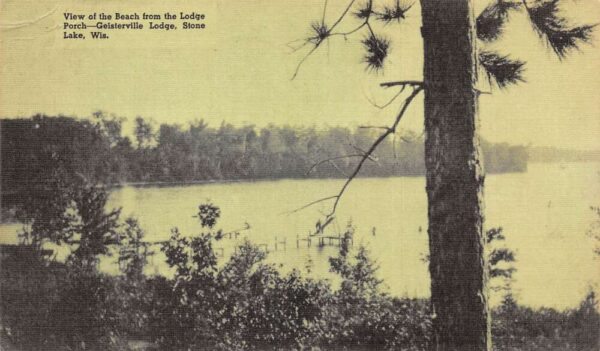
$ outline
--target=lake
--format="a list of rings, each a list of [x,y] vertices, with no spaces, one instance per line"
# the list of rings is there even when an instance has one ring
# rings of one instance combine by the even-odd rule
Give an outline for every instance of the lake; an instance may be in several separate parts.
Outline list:
[[[593,248],[595,244],[586,234],[595,218],[589,207],[600,205],[600,163],[541,164],[530,164],[526,173],[492,174],[486,177],[485,200],[486,228],[502,226],[506,237],[505,245],[516,252],[514,292],[520,303],[534,307],[545,306],[559,308],[574,307],[581,301],[591,286],[600,291],[600,258],[594,257]],[[316,277],[335,280],[328,271],[328,257],[335,255],[339,248],[330,246],[319,248],[314,241],[309,249],[303,241],[297,249],[297,235],[304,239],[321,217],[320,212],[329,212],[332,202],[325,202],[292,214],[288,213],[317,199],[336,194],[344,181],[339,179],[309,179],[206,184],[160,187],[122,187],[112,191],[110,201],[111,207],[122,207],[124,216],[132,215],[138,218],[148,240],[163,240],[169,237],[171,228],[177,226],[184,235],[193,235],[201,230],[195,216],[199,203],[210,201],[221,208],[221,219],[218,226],[226,231],[241,228],[248,222],[252,228],[235,239],[224,239],[215,245],[226,257],[232,254],[236,245],[246,238],[257,244],[264,244],[270,251],[268,261],[279,265],[284,272],[295,267]],[[428,251],[425,177],[355,178],[339,204],[335,223],[329,226],[329,231],[340,232],[350,220],[356,229],[354,243],[365,245],[380,265],[379,273],[390,293],[397,296],[424,297],[429,296],[429,275],[423,258]],[[163,257],[160,253],[150,258],[146,273],[169,273]],[[0,242],[14,242],[17,225],[2,225],[0,229]],[[102,261],[102,270],[115,271],[114,257]],[[280,243],[276,252],[274,245],[276,241],[286,241],[285,249]]]

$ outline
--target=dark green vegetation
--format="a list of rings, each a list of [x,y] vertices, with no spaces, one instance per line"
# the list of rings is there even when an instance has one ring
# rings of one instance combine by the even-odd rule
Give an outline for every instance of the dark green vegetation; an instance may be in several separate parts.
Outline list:
[[[373,129],[330,128],[326,130],[271,126],[259,129],[252,126],[236,127],[223,123],[217,128],[210,127],[201,121],[182,126],[163,124],[156,128],[141,118],[136,119],[134,141],[122,134],[122,119],[98,113],[90,120],[59,117],[36,116],[25,119],[1,119],[1,179],[3,207],[20,204],[46,184],[52,173],[59,169],[69,178],[82,177],[91,182],[113,185],[128,182],[183,182],[219,180],[344,177],[353,170],[364,151],[378,135]],[[424,174],[423,137],[410,133],[406,133],[394,141],[390,140],[380,145],[372,159],[366,163],[361,176],[379,177]],[[483,143],[488,170],[492,172],[524,171],[527,166],[527,153],[525,147]]]
[[[45,261],[36,255],[3,257],[0,267],[2,335],[7,350],[129,350],[132,340],[143,340],[162,350],[178,350],[303,349],[318,345],[321,349],[404,350],[428,350],[431,321],[428,301],[390,297],[379,291],[374,265],[363,250],[332,259],[331,268],[344,278],[340,289],[334,288],[329,283],[305,278],[298,271],[283,275],[270,265],[264,263],[265,254],[250,244],[243,245],[233,257],[223,265],[216,266],[208,235],[187,241],[175,236],[166,247],[179,271],[173,280],[160,277],[108,276],[71,265]],[[536,310],[518,305],[508,294],[503,304],[493,311],[493,334],[496,350],[597,350],[600,322],[594,295],[590,294],[579,308],[563,311],[544,309]]]
[[[531,161],[534,162],[596,162],[600,161],[600,150],[582,150],[560,149],[549,147],[530,147],[528,153]]]
[[[146,258],[142,232],[134,219],[121,220],[119,210],[106,210],[106,189],[83,182],[56,185],[52,193],[60,199],[51,210],[58,216],[53,219],[39,215],[41,207],[28,210],[30,229],[23,238],[34,245],[22,245],[12,251],[4,249],[0,256],[0,337],[4,350],[129,350],[143,341],[150,348],[166,350],[282,350],[319,348],[325,350],[429,350],[431,346],[431,313],[428,300],[391,297],[383,291],[377,273],[377,265],[362,246],[353,250],[348,244],[355,230],[347,226],[338,255],[330,259],[330,270],[341,278],[339,286],[304,276],[298,270],[284,275],[273,265],[265,262],[266,254],[249,242],[243,243],[229,260],[219,260],[213,246],[216,240],[226,240],[218,225],[221,210],[210,203],[198,207],[199,233],[181,233],[176,227],[161,248],[174,272],[174,277],[146,276],[142,273]],[[500,245],[504,238],[501,229],[488,230],[490,276],[505,282],[506,299],[494,312],[493,332],[496,350],[596,350],[600,331],[600,319],[594,294],[590,293],[579,308],[562,312],[550,309],[535,310],[518,305],[510,293],[510,278],[513,271],[514,252]],[[98,258],[110,252],[119,253],[120,275],[114,277],[97,271]],[[38,249],[46,241],[71,247],[71,254],[65,262],[56,262]]]

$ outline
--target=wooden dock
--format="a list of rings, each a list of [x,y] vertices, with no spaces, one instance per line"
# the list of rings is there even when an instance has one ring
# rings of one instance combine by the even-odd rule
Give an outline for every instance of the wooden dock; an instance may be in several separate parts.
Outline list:
[[[300,242],[306,242],[307,247],[312,247],[312,241],[315,240],[318,247],[331,246],[335,246],[340,247],[343,242],[346,238],[340,234],[336,236],[318,235],[310,235],[310,233],[307,237],[303,238],[297,237],[296,244],[297,242],[297,248],[300,248]],[[350,240],[350,245],[353,246],[353,241],[351,238],[346,240]]]
[[[314,244],[320,248],[328,246],[335,247],[341,247],[344,240],[348,240],[350,246],[353,246],[353,239],[341,234],[334,235],[316,234],[309,233],[305,236],[296,235],[296,248],[311,248]],[[287,237],[281,238],[275,235],[273,242],[260,242],[254,243],[257,247],[267,253],[287,250]],[[169,240],[147,241],[142,240],[136,243],[136,250],[143,249],[144,256],[149,256],[154,254],[154,250],[149,249],[150,246],[154,246],[163,245],[169,242]],[[224,258],[227,251],[231,250],[236,254],[240,247],[235,245],[229,248],[221,246],[213,248],[217,257]],[[240,234],[237,230],[223,234],[223,237],[234,240],[238,239]]]

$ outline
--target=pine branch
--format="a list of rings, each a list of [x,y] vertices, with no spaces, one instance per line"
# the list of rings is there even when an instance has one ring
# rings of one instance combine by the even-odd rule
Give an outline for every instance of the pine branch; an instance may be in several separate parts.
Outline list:
[[[501,89],[505,88],[509,85],[518,83],[519,82],[525,82],[523,75],[525,62],[511,59],[507,56],[502,56],[497,53],[488,51],[481,51],[479,54],[479,60],[481,65],[485,70],[490,84],[494,83]]]
[[[373,7],[372,9],[373,2],[372,0],[368,0],[364,5],[360,7],[358,11],[354,12],[354,16],[358,18],[359,19],[366,20],[370,17],[373,12]]]
[[[367,65],[367,70],[378,71],[383,68],[384,61],[387,56],[390,44],[389,39],[375,34],[371,32],[371,34],[362,40],[362,45],[363,44],[367,52],[364,57],[364,61]]]
[[[565,58],[568,53],[574,49],[579,50],[581,43],[590,43],[593,31],[597,24],[591,25],[571,26],[568,22],[566,18],[560,15],[559,0],[537,0],[533,7],[529,6],[525,0],[522,0],[534,29],[541,38],[545,38],[546,42],[560,59]]]
[[[485,8],[477,18],[476,23],[477,34],[479,39],[486,42],[490,42],[499,38],[504,31],[504,27],[509,18],[509,12],[512,10],[519,10],[522,4],[503,0],[498,0]]]
[[[406,13],[414,4],[414,2],[410,4],[400,0],[396,0],[396,4],[392,7],[384,6],[383,10],[377,14],[377,19],[387,24],[397,20],[398,24],[402,20],[406,18]]]
[[[513,262],[515,261],[515,257],[514,252],[506,248],[498,248],[500,249],[495,249],[490,253],[489,262],[489,266],[493,266],[497,265],[500,261],[507,262]]]
[[[312,35],[305,39],[304,43],[296,48],[292,48],[295,52],[308,44],[312,44],[312,48],[300,61],[292,77],[292,80],[296,77],[302,65],[316,50],[323,42],[333,36],[342,36],[345,38],[349,35],[353,34],[366,27],[368,30],[368,35],[361,41],[367,52],[364,58],[368,70],[373,71],[379,71],[383,66],[384,61],[388,54],[390,45],[389,39],[374,33],[369,21],[375,17],[379,20],[388,23],[395,20],[399,22],[406,17],[406,12],[412,7],[414,3],[408,4],[401,0],[397,0],[394,7],[384,7],[383,12],[378,12],[373,9],[373,0],[368,0],[355,12],[350,12],[356,0],[351,0],[347,5],[339,17],[329,27],[325,22],[325,17],[327,2],[325,2],[325,6],[321,20],[311,24]],[[356,28],[343,32],[334,30],[349,14],[353,14],[357,18],[363,20]]]

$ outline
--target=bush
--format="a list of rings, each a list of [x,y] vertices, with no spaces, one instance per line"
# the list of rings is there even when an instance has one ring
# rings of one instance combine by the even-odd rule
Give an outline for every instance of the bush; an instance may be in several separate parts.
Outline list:
[[[143,233],[134,220],[127,220],[121,234],[122,276],[102,275],[91,265],[78,265],[79,260],[71,260],[67,264],[50,262],[33,249],[29,254],[3,255],[0,263],[2,334],[23,350],[51,349],[60,350],[129,350],[128,341],[145,339],[163,350],[287,350],[320,349],[430,350],[431,313],[428,300],[393,298],[382,292],[377,274],[378,267],[364,247],[353,249],[349,246],[353,233],[351,225],[347,229],[338,255],[330,259],[330,269],[341,277],[340,287],[334,287],[328,282],[304,277],[296,270],[284,275],[273,265],[265,263],[266,253],[246,240],[228,261],[219,264],[212,245],[227,235],[216,228],[220,212],[213,204],[200,205],[198,217],[203,230],[194,237],[185,237],[175,227],[162,249],[175,273],[173,278],[145,276],[141,273],[145,262],[141,242]],[[518,305],[509,292],[502,305],[493,312],[494,350],[597,350],[600,330],[600,316],[595,295],[591,292],[579,308],[562,312],[545,308],[536,310]],[[509,250],[497,246],[490,254],[494,260],[512,262],[514,258]],[[501,229],[487,234],[501,241]],[[509,266],[499,277],[509,278],[512,270]]]
[[[600,338],[600,314],[597,309],[598,305],[594,293],[590,292],[578,308],[561,312],[550,308],[543,308],[535,310],[527,307],[519,306],[509,293],[500,307],[493,312],[493,326],[494,350],[568,350],[589,351],[598,350]]]
[[[29,246],[19,246],[18,253],[2,253],[0,263],[0,325],[2,329],[2,337],[11,340],[13,344],[17,345],[26,349],[31,349],[48,343],[48,331],[51,326],[50,321],[52,310],[60,298],[58,291],[59,287],[67,281],[66,272],[64,266],[54,263],[47,263],[41,256],[38,251]]]

